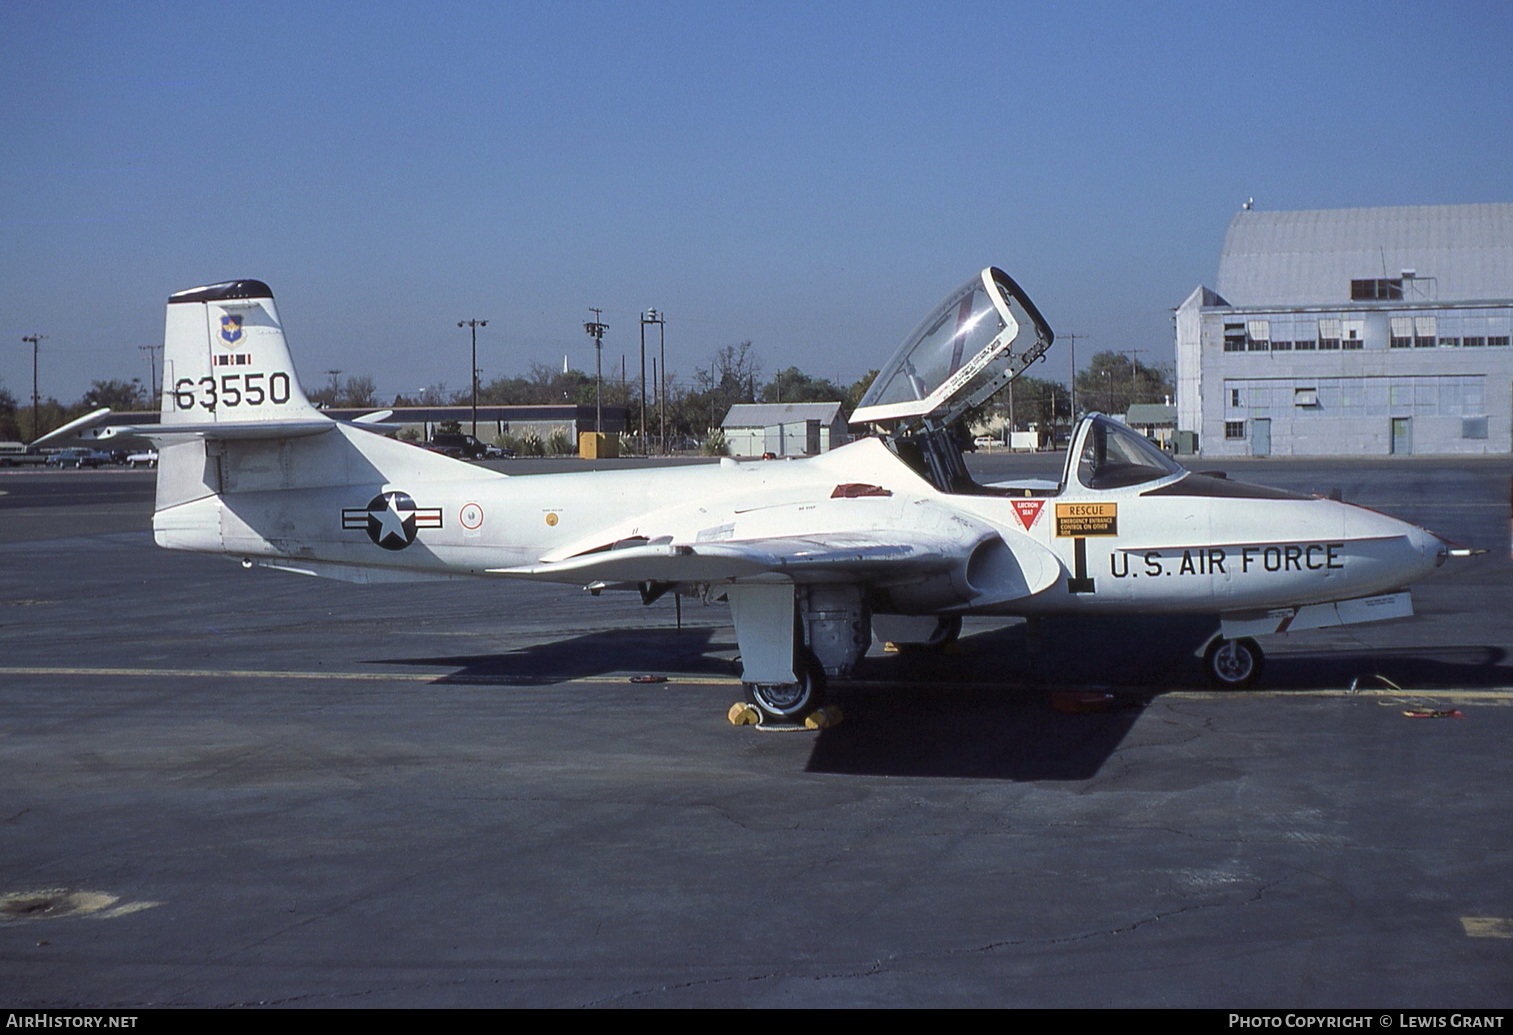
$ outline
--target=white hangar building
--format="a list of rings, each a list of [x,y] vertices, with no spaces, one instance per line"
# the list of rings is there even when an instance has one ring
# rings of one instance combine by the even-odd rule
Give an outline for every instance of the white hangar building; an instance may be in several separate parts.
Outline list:
[[[1272,455],[1508,454],[1513,444],[1513,203],[1279,212],[1240,211],[1230,223],[1221,253],[1216,289],[1199,286],[1176,311],[1179,448],[1193,442],[1204,456]]]

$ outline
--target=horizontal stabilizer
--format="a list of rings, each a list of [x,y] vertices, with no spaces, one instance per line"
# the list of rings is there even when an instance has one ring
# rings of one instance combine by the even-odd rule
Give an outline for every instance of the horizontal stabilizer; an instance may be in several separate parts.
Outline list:
[[[51,432],[38,438],[29,446],[33,449],[86,437],[92,438],[97,436],[86,436],[84,432],[100,423],[112,410],[107,407],[98,409],[67,423]]]
[[[68,423],[38,440],[35,445],[42,446],[68,441],[102,442],[124,438],[140,438],[162,443],[201,439],[238,440],[263,440],[305,437],[324,433],[333,429],[339,423],[323,416],[308,419],[267,421],[183,423],[134,425],[101,425],[112,411],[108,408],[102,408]],[[358,425],[367,430],[374,430],[368,425]]]
[[[232,440],[269,440],[306,437],[330,432],[338,423],[324,417],[309,420],[129,425],[116,425],[95,429],[78,437],[102,441],[118,438],[142,438],[162,443],[201,439]]]

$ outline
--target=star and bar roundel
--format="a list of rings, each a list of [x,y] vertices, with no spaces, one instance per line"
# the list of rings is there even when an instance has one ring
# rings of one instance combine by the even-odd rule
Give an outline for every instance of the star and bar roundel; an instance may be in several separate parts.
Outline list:
[[[414,542],[419,528],[442,528],[442,508],[419,508],[410,494],[400,491],[389,491],[377,495],[364,508],[342,508],[342,526],[344,530],[364,530],[376,545],[389,550],[401,550]]]

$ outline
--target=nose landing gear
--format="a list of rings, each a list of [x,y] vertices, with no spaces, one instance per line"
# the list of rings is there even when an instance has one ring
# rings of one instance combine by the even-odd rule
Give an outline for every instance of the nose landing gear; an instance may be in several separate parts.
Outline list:
[[[1264,654],[1256,640],[1247,637],[1229,640],[1216,636],[1205,652],[1204,659],[1205,671],[1211,683],[1224,689],[1241,689],[1252,685],[1260,676],[1264,666]]]

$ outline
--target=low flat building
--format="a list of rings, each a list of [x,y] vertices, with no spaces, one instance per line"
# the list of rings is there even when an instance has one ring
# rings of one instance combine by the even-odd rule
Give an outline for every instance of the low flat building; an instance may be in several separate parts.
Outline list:
[[[544,441],[554,432],[560,432],[575,444],[580,432],[595,431],[595,407],[591,405],[482,405],[478,407],[477,436],[481,441],[492,442],[502,434],[534,435]],[[473,434],[473,410],[469,404],[426,407],[398,407],[381,423],[386,427],[394,425],[416,429],[428,441],[442,422],[457,421],[465,433]],[[627,406],[603,406],[603,432],[610,434],[622,433],[627,430]],[[341,408],[322,411],[335,419],[347,420],[385,407],[370,407],[361,409]]]
[[[1177,310],[1178,429],[1194,436],[1203,456],[1289,455],[1506,454],[1513,450],[1513,203],[1279,212],[1242,211],[1234,216],[1225,238],[1215,288],[1199,286]]]
[[[1171,449],[1176,429],[1177,409],[1175,405],[1142,403],[1131,404],[1123,418],[1125,424],[1165,448]]]
[[[840,401],[811,403],[734,404],[720,425],[732,457],[759,457],[769,454],[780,457],[812,455],[827,451],[849,440],[846,421]]]

